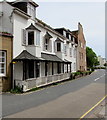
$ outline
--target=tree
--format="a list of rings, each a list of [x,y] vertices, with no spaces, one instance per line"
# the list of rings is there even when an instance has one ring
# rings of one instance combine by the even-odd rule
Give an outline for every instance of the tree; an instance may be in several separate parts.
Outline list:
[[[93,48],[86,47],[86,55],[87,63],[87,67],[92,68],[95,66],[99,65],[99,63],[96,53],[91,49]]]

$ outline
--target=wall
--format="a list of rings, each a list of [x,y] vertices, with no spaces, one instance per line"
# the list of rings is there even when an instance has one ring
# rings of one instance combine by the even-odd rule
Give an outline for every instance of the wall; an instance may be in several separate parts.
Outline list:
[[[0,78],[0,82],[2,83],[2,90],[5,91],[12,89],[11,88],[11,83],[12,85],[11,78],[11,68],[10,64],[12,60],[12,51],[13,53],[12,48],[12,43],[13,39],[12,41],[12,36],[8,37],[10,36],[0,36],[0,45],[3,45],[1,46],[0,46],[0,50],[6,50],[7,51],[7,55],[6,68],[6,77],[4,77]]]
[[[79,29],[78,36],[78,59],[76,60],[80,60],[77,62],[79,62],[78,65],[79,63],[78,70],[85,71],[87,69],[86,64],[86,42],[84,37],[82,25],[79,23],[78,26],[78,31]],[[80,53],[84,54],[83,55],[83,57],[84,58],[80,59]],[[80,69],[80,66],[84,67]]]
[[[11,15],[12,15],[12,10],[13,10],[13,7],[11,5],[8,4],[8,5],[6,1],[0,2],[0,6],[2,8],[3,16],[1,18],[2,19],[2,26],[0,26],[0,31],[3,31],[4,32],[12,33],[12,18],[11,18]],[[2,7],[1,6],[2,6]],[[1,11],[1,10],[0,11]]]

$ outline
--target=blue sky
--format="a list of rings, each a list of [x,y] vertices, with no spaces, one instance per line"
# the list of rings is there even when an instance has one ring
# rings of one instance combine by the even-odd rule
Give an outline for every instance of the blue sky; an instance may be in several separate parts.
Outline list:
[[[79,22],[83,25],[84,33],[87,44],[87,46],[91,47],[95,51],[97,55],[102,55],[100,56],[105,57],[105,3],[103,2],[36,2],[40,5],[39,6],[37,9],[37,17],[45,22],[54,28],[58,28],[63,27],[67,28],[71,30],[76,30],[78,27],[78,22]]]

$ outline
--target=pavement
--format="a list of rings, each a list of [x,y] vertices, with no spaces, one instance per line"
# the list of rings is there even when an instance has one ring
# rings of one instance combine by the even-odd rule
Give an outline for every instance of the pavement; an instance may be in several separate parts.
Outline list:
[[[96,72],[95,72],[88,76],[84,77],[71,81],[66,82],[52,87],[45,88],[39,91],[34,91],[36,92],[29,93],[22,95],[15,95],[7,93],[2,95],[2,102],[3,106],[2,113],[4,118],[80,118],[96,104],[105,96],[105,72],[104,70],[100,70]],[[87,114],[86,118],[92,118],[97,117],[98,114],[94,114],[95,112],[103,115],[105,112],[102,104],[103,107],[97,107],[89,113],[91,114]]]
[[[107,119],[107,111],[106,113],[107,107],[107,101],[105,99],[101,104],[96,107],[87,117],[90,118],[96,118]]]

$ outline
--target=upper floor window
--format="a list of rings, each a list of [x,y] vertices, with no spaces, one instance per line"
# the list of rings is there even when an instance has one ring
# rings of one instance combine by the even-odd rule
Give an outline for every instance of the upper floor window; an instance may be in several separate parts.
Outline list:
[[[34,45],[34,31],[28,31],[28,45]]]
[[[57,52],[61,52],[61,43],[57,43]]]
[[[44,38],[44,50],[49,51],[51,52],[52,50],[52,40],[51,39],[52,37],[47,31]]]
[[[5,76],[6,76],[6,51],[1,51],[0,49],[0,77]]]
[[[76,58],[76,49],[74,49],[74,58]]]
[[[67,54],[67,46],[65,45],[64,48],[64,52],[66,56]]]
[[[66,38],[66,31],[63,31],[63,34]]]
[[[23,32],[22,37],[23,35],[22,41],[22,45],[40,45],[40,33],[41,31],[36,28],[32,23],[28,28],[24,29],[23,28]]]
[[[40,32],[38,31],[36,31],[36,45],[40,45]]]
[[[28,15],[32,16],[30,17],[34,19],[36,15],[35,14],[35,7],[33,5],[29,4],[28,5]]]
[[[70,48],[70,56],[72,56],[72,48]]]
[[[69,33],[69,40],[71,40],[71,35]]]
[[[45,50],[48,50],[49,40],[50,39],[45,38]]]

